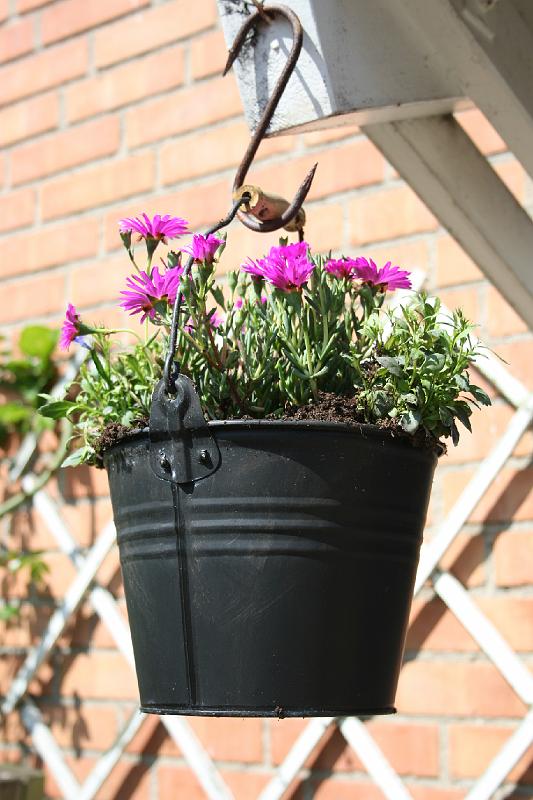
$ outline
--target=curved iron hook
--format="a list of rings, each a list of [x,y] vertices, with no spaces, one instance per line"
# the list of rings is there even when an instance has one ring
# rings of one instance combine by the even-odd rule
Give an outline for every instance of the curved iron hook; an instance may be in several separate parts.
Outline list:
[[[235,198],[243,185],[248,171],[297,62],[303,42],[303,29],[298,16],[290,8],[280,5],[270,5],[266,9],[262,3],[260,8],[246,20],[239,31],[229,52],[223,75],[226,75],[239,53],[250,30],[266,15],[280,14],[292,25],[293,45],[286,64],[277,82],[255,130],[235,176],[233,188]],[[239,210],[238,217],[245,226],[257,232],[270,232],[285,227],[295,220],[310,189],[317,165],[315,164],[299,188],[293,200],[280,215],[272,219],[257,219],[250,211]]]

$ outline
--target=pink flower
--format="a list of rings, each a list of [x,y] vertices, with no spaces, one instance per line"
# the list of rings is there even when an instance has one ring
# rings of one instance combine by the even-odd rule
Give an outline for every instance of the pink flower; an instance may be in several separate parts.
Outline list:
[[[213,234],[209,234],[207,237],[201,234],[195,234],[191,245],[183,248],[183,252],[185,252],[191,256],[197,261],[204,261],[209,264],[213,262],[215,253],[220,246],[224,244],[224,240],[218,238]]]
[[[119,305],[132,314],[142,313],[141,324],[147,317],[152,320],[156,319],[158,303],[174,304],[182,271],[182,267],[175,267],[160,274],[158,267],[154,267],[149,275],[144,271],[137,275],[130,276],[126,281],[129,290],[120,291],[125,298]]]
[[[238,297],[235,302],[234,305],[234,309],[239,310],[242,308],[244,302],[242,297]]]
[[[266,280],[275,287],[286,292],[298,291],[307,282],[311,273],[316,266],[308,260],[309,245],[305,242],[295,243],[295,244],[280,246],[273,246],[267,256],[254,262],[251,258],[241,267],[244,271]]]
[[[212,328],[216,329],[220,327],[224,324],[224,317],[219,313],[216,308],[209,317],[209,322]]]
[[[412,285],[409,278],[410,272],[402,270],[397,266],[392,266],[390,261],[385,264],[382,268],[378,269],[375,263],[372,259],[361,258],[356,259],[356,272],[355,277],[362,281],[371,285],[380,287],[383,290],[388,290],[393,291],[400,288],[410,289]]]
[[[144,213],[142,215],[144,221],[139,218],[125,218],[120,220],[119,229],[121,233],[134,232],[138,233],[141,238],[148,239],[156,239],[166,243],[168,239],[178,237],[187,232],[187,221],[177,217],[173,217],[167,214],[163,216],[155,215],[152,220]]]
[[[348,258],[341,259],[331,259],[324,265],[324,269],[335,277],[340,279],[344,278],[349,279],[353,279],[356,275],[357,260]]]
[[[81,332],[81,322],[80,317],[73,305],[69,303],[66,312],[65,319],[63,322],[59,342],[60,347],[65,350],[69,349],[71,343],[78,337]]]

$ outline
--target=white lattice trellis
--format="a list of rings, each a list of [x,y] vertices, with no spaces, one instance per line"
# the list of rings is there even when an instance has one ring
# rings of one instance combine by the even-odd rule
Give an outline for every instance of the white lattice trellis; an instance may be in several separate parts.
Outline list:
[[[434,590],[477,642],[479,646],[529,709],[520,724],[467,795],[466,800],[490,800],[533,741],[533,676],[490,621],[478,608],[463,585],[448,572],[439,569],[439,564],[472,512],[506,463],[520,439],[533,420],[533,396],[505,368],[496,358],[484,356],[477,364],[478,369],[516,409],[507,429],[466,487],[437,534],[423,549],[417,576],[415,592],[419,591],[428,579],[432,579]],[[101,757],[82,786],[74,776],[36,706],[25,696],[30,682],[41,664],[46,659],[82,600],[87,596],[94,610],[112,635],[117,647],[133,669],[134,665],[129,631],[112,595],[94,581],[98,569],[114,545],[115,533],[113,523],[107,524],[85,557],[79,553],[75,539],[65,524],[56,505],[44,489],[34,496],[34,505],[45,521],[62,551],[68,555],[77,569],[77,573],[61,604],[52,616],[39,643],[31,649],[14,678],[0,709],[6,715],[20,703],[22,721],[30,734],[35,748],[49,769],[67,800],[93,800],[146,717],[139,712],[133,713],[113,746]],[[384,796],[390,800],[408,800],[411,795],[363,723],[357,718],[317,718],[308,723],[272,779],[260,794],[258,800],[280,800],[332,725],[338,726],[348,745],[353,749]],[[184,717],[161,717],[162,723],[179,747],[210,800],[230,800],[233,796]],[[32,477],[26,477],[26,487],[31,487]],[[31,447],[23,449],[25,459]]]

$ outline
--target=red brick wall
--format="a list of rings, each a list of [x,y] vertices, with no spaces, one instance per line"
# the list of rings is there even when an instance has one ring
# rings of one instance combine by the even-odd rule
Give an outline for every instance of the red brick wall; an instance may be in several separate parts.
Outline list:
[[[121,317],[114,305],[130,266],[118,246],[117,219],[144,211],[177,213],[199,229],[219,218],[228,207],[232,177],[248,137],[233,76],[219,77],[225,51],[213,0],[0,0],[0,321],[10,337],[30,320],[57,325],[69,299],[89,318],[110,321]],[[530,385],[533,341],[525,326],[379,153],[355,128],[275,139],[263,144],[253,178],[262,185],[289,197],[315,159],[320,163],[309,201],[307,238],[316,248],[363,254],[424,270],[449,306],[461,305],[480,326],[481,335],[510,365],[511,372]],[[454,617],[428,588],[417,598],[398,698],[398,717],[372,721],[369,727],[416,800],[459,800],[485,768],[524,712],[524,707]],[[505,469],[474,513],[444,563],[469,587],[475,600],[529,665],[533,663],[533,504],[530,461],[531,433],[523,438]],[[43,713],[79,779],[87,775],[101,752],[111,745],[137,699],[135,681],[106,631],[85,604],[31,685]],[[190,720],[238,798],[255,798],[306,723],[300,721]],[[157,718],[149,719],[98,796],[102,798],[202,798],[204,794]],[[3,629],[0,655],[0,692],[4,691],[29,642],[35,639],[75,574],[36,512],[19,513],[9,533],[12,545],[43,549],[50,567],[49,590],[24,601],[20,625]],[[474,417],[474,432],[440,461],[430,510],[428,536],[443,519],[470,476],[504,430],[513,410],[494,393],[494,407]],[[306,800],[370,800],[380,797],[338,732],[310,760],[291,796]],[[110,515],[105,474],[84,468],[63,472],[50,488],[82,547],[89,545]],[[532,208],[533,192],[519,165],[477,111],[462,114],[461,121],[521,202]],[[234,225],[224,263],[235,266],[247,255],[259,255],[277,235],[260,238]],[[0,761],[22,759],[29,743],[15,713],[4,722]],[[533,798],[532,751],[509,777],[522,788],[514,797]],[[125,614],[117,557],[115,552],[101,569],[100,579],[113,590]],[[49,796],[60,796],[52,780],[48,779]]]

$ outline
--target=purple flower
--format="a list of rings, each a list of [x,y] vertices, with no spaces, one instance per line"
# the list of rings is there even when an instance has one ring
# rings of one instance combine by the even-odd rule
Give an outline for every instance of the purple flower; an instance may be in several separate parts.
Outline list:
[[[81,322],[80,317],[73,305],[69,303],[66,312],[65,319],[63,322],[59,342],[60,347],[65,350],[69,349],[71,343],[79,336],[81,329]]]
[[[206,236],[199,234],[194,234],[192,244],[183,248],[183,252],[185,252],[191,256],[197,261],[204,261],[209,264],[213,262],[215,253],[220,246],[224,244],[224,240],[217,238],[213,233]]]
[[[142,312],[141,323],[148,317],[152,320],[156,319],[158,303],[174,304],[182,271],[182,267],[178,266],[168,270],[160,275],[158,267],[154,267],[149,275],[144,271],[137,275],[130,276],[126,281],[129,290],[120,291],[125,299],[119,304],[132,315]]]
[[[315,266],[308,258],[309,245],[305,242],[295,243],[295,244],[280,246],[273,246],[266,257],[255,262],[251,259],[241,267],[246,272],[266,280],[275,287],[286,292],[298,291],[308,281],[309,277]]]
[[[380,270],[372,259],[360,258],[356,259],[356,272],[355,277],[362,281],[371,285],[379,287],[383,290],[388,290],[393,291],[400,288],[410,289],[412,285],[409,278],[410,272],[402,270],[397,266],[392,266],[390,261],[386,263]]]
[[[139,218],[125,218],[121,220],[119,229],[121,233],[136,232],[141,238],[148,239],[156,239],[166,243],[168,239],[175,238],[187,232],[187,221],[177,217],[173,217],[167,214],[163,216],[155,215],[152,220],[144,213],[142,213],[143,220]]]
[[[216,308],[209,317],[209,322],[212,328],[216,329],[222,326],[224,322],[224,317],[219,313]]]
[[[348,279],[352,279],[356,276],[357,260],[346,258],[341,259],[331,259],[324,265],[324,269],[335,277],[340,279],[344,278]]]
[[[238,297],[235,301],[234,305],[234,309],[239,310],[242,308],[244,301],[242,297]]]

